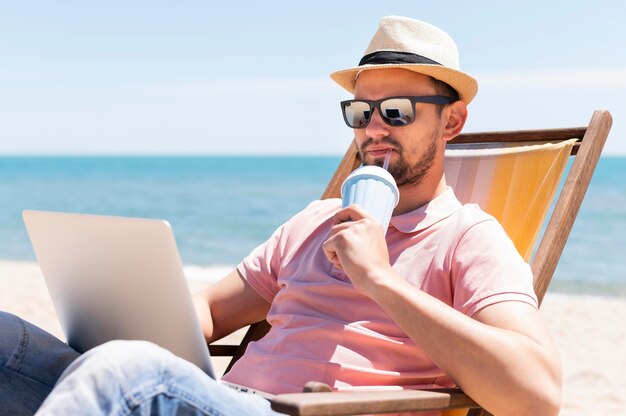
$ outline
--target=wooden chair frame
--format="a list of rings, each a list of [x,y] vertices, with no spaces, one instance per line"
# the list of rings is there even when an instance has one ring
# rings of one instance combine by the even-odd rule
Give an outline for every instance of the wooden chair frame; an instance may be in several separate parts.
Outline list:
[[[612,117],[607,110],[596,110],[587,127],[533,130],[508,131],[461,134],[450,143],[530,142],[535,141],[561,141],[574,138],[578,139],[570,154],[574,159],[546,228],[531,264],[534,280],[534,286],[540,305],[545,295],[584,197],[612,124]],[[488,412],[482,409],[459,389],[409,390],[393,392],[341,393],[328,393],[328,387],[319,383],[307,383],[303,393],[277,395],[272,401],[272,407],[277,411],[293,415],[341,415],[446,409],[471,409],[467,416],[488,416]],[[248,343],[263,337],[271,326],[265,321],[252,325],[239,346],[209,345],[212,356],[234,356],[227,370],[242,356]],[[321,198],[339,197],[341,185],[346,176],[360,164],[354,142],[347,151]]]

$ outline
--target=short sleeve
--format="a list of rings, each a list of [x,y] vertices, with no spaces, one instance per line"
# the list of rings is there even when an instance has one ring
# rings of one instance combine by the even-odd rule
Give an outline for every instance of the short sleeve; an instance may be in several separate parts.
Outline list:
[[[275,295],[278,293],[279,287],[277,283],[277,277],[279,273],[282,262],[281,247],[282,247],[281,238],[283,235],[285,224],[276,229],[267,241],[257,247],[238,265],[237,269],[255,291],[267,301],[271,303]]]
[[[306,208],[295,215],[277,229],[268,240],[256,248],[238,265],[237,269],[251,286],[258,293],[266,300],[271,303],[280,289],[278,281],[282,270],[297,250],[298,246],[312,234],[320,224],[332,217],[333,213],[339,208],[342,200],[334,199],[328,199],[323,201],[313,201]]]
[[[533,280],[530,267],[518,253],[513,243],[498,222],[493,217],[474,224],[463,234],[456,247],[453,254],[451,269],[454,308],[469,316],[488,306],[501,302],[510,301],[525,302],[537,308],[538,303],[532,284]]]

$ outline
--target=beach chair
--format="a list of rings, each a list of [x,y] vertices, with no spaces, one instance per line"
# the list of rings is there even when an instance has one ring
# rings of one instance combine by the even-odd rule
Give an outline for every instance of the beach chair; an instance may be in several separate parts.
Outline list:
[[[463,134],[451,141],[446,150],[446,178],[461,201],[477,203],[500,221],[522,256],[530,262],[534,278],[534,286],[540,305],[545,294],[579,209],[612,124],[612,119],[609,111],[595,111],[587,127]],[[442,410],[446,416],[458,415],[481,416],[490,415],[458,388],[423,390],[348,392],[331,392],[329,386],[312,381],[303,387],[303,393],[278,394],[272,401],[272,407],[277,411],[293,415],[341,415],[410,412]],[[227,369],[242,355],[248,342],[261,338],[270,329],[266,321],[251,325],[240,346],[210,345],[212,355],[232,355],[233,359]],[[323,199],[339,196],[341,184],[347,175],[360,164],[354,143],[346,153],[323,195]],[[561,178],[569,165],[569,171],[562,187],[558,190]],[[557,192],[557,197],[551,215],[547,215]],[[547,222],[545,230],[541,235],[542,225]]]

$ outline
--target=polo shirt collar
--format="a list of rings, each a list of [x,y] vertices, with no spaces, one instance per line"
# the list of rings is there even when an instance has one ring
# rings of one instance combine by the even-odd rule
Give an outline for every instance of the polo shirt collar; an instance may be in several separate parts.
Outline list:
[[[448,187],[444,192],[428,203],[413,211],[397,216],[392,216],[390,223],[393,227],[403,233],[411,233],[421,231],[448,217],[460,209],[462,205],[456,197],[451,187]]]

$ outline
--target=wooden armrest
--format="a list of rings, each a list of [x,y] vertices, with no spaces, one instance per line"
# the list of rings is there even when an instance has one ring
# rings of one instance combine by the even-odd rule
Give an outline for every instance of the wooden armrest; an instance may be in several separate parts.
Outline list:
[[[271,405],[273,410],[291,415],[306,416],[312,415],[323,416],[385,413],[428,410],[439,410],[465,408],[478,408],[478,405],[458,388],[451,389],[413,390],[391,391],[334,392],[310,393],[293,393],[276,395],[271,400]]]

